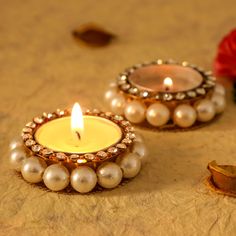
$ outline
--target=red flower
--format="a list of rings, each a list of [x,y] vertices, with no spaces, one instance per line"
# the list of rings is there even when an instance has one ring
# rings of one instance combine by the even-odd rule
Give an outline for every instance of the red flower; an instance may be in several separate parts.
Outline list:
[[[236,81],[236,29],[232,30],[228,35],[226,35],[220,43],[218,47],[218,52],[214,62],[214,71],[217,76],[223,76],[235,79]]]

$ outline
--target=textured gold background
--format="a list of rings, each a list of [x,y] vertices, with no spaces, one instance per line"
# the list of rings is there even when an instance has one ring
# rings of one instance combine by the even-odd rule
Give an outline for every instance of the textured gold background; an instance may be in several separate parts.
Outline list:
[[[8,145],[11,139],[16,136],[24,124],[34,116],[46,111],[50,112],[59,107],[64,108],[72,105],[77,100],[82,106],[104,108],[102,100],[103,92],[109,82],[127,66],[146,60],[161,58],[170,58],[190,61],[210,70],[217,44],[224,34],[236,26],[236,0],[179,1],[161,0],[155,1],[147,0],[108,1],[110,0],[90,1],[15,0],[5,1],[1,0],[0,9],[0,128],[0,236],[17,235],[21,236],[40,235],[158,235],[236,235],[236,199],[221,196],[211,192],[203,183],[204,178],[208,176],[206,166],[209,161],[215,159],[220,163],[236,164],[235,144],[236,140],[236,105],[232,104],[230,90],[228,89],[228,107],[223,117],[211,126],[194,131],[182,133],[155,132],[139,130],[145,137],[150,153],[148,162],[143,168],[141,174],[125,186],[98,194],[83,195],[66,195],[48,192],[33,187],[17,177],[8,165]],[[107,48],[93,49],[81,47],[74,42],[71,36],[71,30],[83,23],[92,21],[99,23],[118,35],[119,39]]]

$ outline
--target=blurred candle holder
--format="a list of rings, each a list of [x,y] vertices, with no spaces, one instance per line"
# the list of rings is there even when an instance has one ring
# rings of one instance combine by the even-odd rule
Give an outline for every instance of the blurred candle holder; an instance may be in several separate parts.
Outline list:
[[[119,75],[117,81],[111,84],[109,89],[105,93],[105,100],[113,112],[120,115],[124,115],[131,123],[138,125],[142,127],[155,128],[161,130],[183,130],[200,127],[212,121],[224,111],[226,105],[225,98],[225,90],[223,86],[216,82],[216,78],[213,76],[211,71],[206,71],[199,67],[185,61],[181,63],[176,62],[172,60],[163,60],[159,59],[155,61],[135,65],[127,69]]]
[[[122,181],[122,179],[129,179],[134,177],[140,172],[141,164],[145,158],[147,153],[142,137],[134,132],[133,126],[124,117],[108,112],[102,112],[96,109],[92,110],[86,110],[83,114],[78,104],[75,105],[72,111],[68,109],[62,110],[58,110],[52,113],[44,113],[40,116],[36,117],[25,126],[22,131],[22,140],[14,141],[10,144],[10,161],[14,169],[22,174],[22,176],[28,183],[43,183],[49,189],[53,191],[60,191],[66,189],[73,189],[78,192],[85,193],[98,189],[109,189],[117,187]]]

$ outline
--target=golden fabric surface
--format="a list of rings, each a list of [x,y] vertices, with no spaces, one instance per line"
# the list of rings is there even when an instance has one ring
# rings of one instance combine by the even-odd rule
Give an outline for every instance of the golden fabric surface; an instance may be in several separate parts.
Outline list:
[[[8,144],[19,132],[27,121],[44,111],[53,111],[57,108],[69,107],[77,100],[84,107],[95,107],[106,110],[101,98],[108,83],[116,78],[117,74],[127,66],[147,60],[159,58],[172,58],[179,61],[186,60],[210,70],[216,50],[216,47],[223,35],[236,26],[236,0],[177,1],[163,0],[137,0],[115,1],[103,0],[99,1],[83,0],[54,1],[50,0],[30,1],[11,0],[1,1],[0,16],[0,82],[0,151],[0,236],[16,235],[20,236],[37,235],[100,235],[104,236],[119,235],[215,235],[236,235],[236,199],[215,194],[206,187],[204,180],[209,174],[206,168],[208,162],[215,159],[220,164],[235,164],[236,122],[236,106],[232,101],[230,86],[227,91],[228,106],[223,116],[216,122],[206,127],[194,131],[174,133],[170,132],[155,132],[138,129],[145,137],[150,154],[147,163],[137,177],[125,185],[111,191],[86,195],[68,195],[48,192],[30,185],[15,175],[8,165]],[[88,22],[95,22],[118,35],[118,39],[107,48],[93,49],[79,46],[72,38],[71,31],[81,24]]]

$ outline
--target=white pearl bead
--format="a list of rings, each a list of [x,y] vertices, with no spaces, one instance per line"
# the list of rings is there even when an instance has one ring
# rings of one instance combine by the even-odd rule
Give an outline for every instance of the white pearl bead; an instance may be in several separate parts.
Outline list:
[[[211,99],[211,100],[213,103],[215,107],[216,114],[222,113],[225,109],[226,105],[225,97],[219,94],[213,94],[212,98]]]
[[[13,140],[12,140],[9,145],[10,150],[12,150],[16,148],[22,147],[22,139],[18,138],[17,138]]]
[[[225,89],[224,86],[218,83],[215,85],[214,92],[214,93],[224,96],[226,92],[225,93]]]
[[[124,107],[126,102],[125,98],[123,96],[119,94],[118,94],[114,96],[110,103],[111,109],[111,111],[115,113],[115,114],[122,115],[124,111]]]
[[[71,174],[71,184],[73,188],[77,191],[81,193],[86,193],[91,191],[96,185],[97,181],[97,177],[93,169],[89,167],[85,166],[81,166],[81,167],[74,169]]]
[[[123,174],[124,178],[132,178],[136,176],[139,172],[141,168],[141,161],[139,155],[135,153],[129,153],[122,157],[119,163],[119,165],[123,171]]]
[[[177,107],[176,108],[174,111],[174,121],[178,126],[186,128],[192,126],[196,120],[197,114],[196,116],[196,112],[192,106],[186,104],[182,104]]]
[[[98,167],[97,171],[98,181],[99,185],[105,188],[113,188],[117,186],[118,186],[122,179],[122,172],[120,167],[116,164],[112,162],[106,162]]]
[[[164,105],[160,103],[155,103],[151,105],[150,105],[147,110],[146,117],[147,121],[152,125],[157,127],[165,124],[169,121],[170,117],[170,112],[168,108]]]
[[[111,101],[117,94],[117,92],[115,88],[111,88],[109,89],[105,92],[104,97],[105,102],[109,103],[109,105]]]
[[[197,102],[196,101],[195,108],[197,112],[197,120],[202,122],[206,122],[212,120],[215,115],[215,108],[213,102],[207,99],[204,99]]]
[[[37,183],[42,181],[42,179],[43,173],[47,166],[45,162],[45,161],[40,158],[36,157],[30,157],[25,160],[24,160],[22,165],[21,170],[22,175],[25,180],[31,183]]]
[[[132,153],[138,154],[138,157],[139,155],[141,161],[144,162],[145,162],[146,159],[148,155],[148,151],[146,145],[142,142],[134,142],[132,149]]]
[[[10,154],[10,163],[13,168],[17,171],[20,171],[21,169],[22,163],[26,158],[26,153],[23,148],[16,148],[12,150]]]
[[[145,119],[145,115],[146,109],[145,105],[138,101],[134,101],[136,100],[129,102],[126,106],[124,110],[125,117],[131,122],[134,123],[140,123],[144,121]]]
[[[44,172],[43,177],[44,184],[51,190],[54,191],[58,191],[62,190],[68,186],[69,182],[69,172],[67,169],[67,168],[60,164],[53,164],[49,166],[48,166]]]

